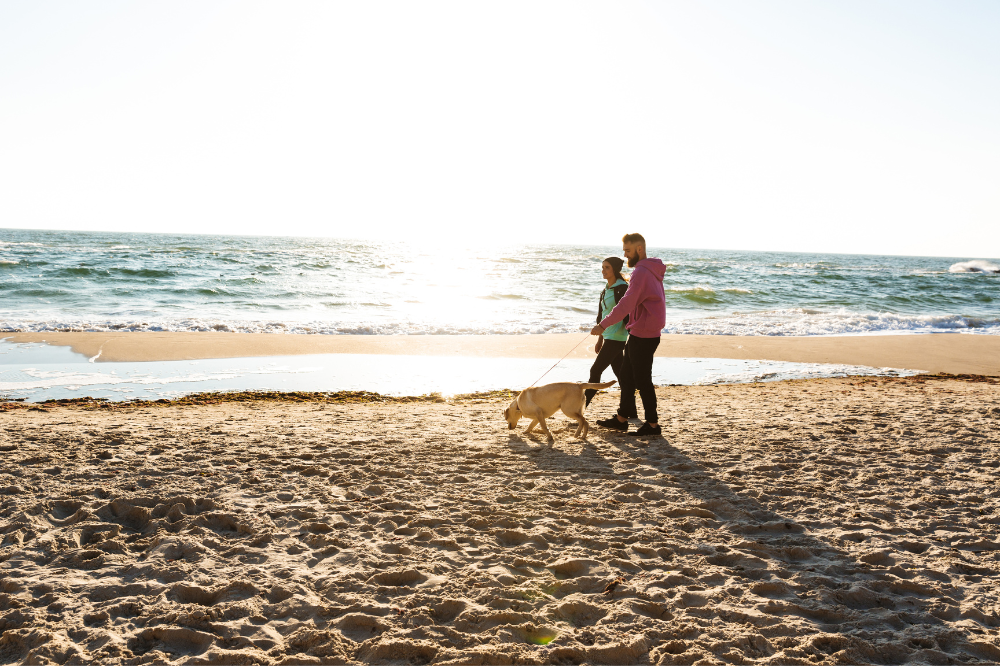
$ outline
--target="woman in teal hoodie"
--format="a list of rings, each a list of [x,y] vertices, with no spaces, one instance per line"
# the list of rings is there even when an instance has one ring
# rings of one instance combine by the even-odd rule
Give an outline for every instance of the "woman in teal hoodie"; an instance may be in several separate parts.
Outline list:
[[[621,366],[624,348],[628,335],[625,327],[628,320],[627,316],[626,319],[609,327],[598,338],[595,349],[598,355],[590,371],[589,383],[600,383],[603,371],[610,366],[617,379]],[[618,257],[607,257],[602,264],[602,275],[607,283],[601,293],[597,315],[598,324],[608,315],[627,290],[628,284],[621,274],[624,261]],[[593,388],[586,391],[586,404],[589,405],[596,392]]]

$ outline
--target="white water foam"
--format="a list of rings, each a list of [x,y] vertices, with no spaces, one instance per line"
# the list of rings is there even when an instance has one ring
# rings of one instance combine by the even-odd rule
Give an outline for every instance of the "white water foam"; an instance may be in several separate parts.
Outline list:
[[[55,321],[8,320],[0,321],[0,332],[223,332],[246,333],[358,335],[456,335],[577,333],[591,328],[593,324],[588,318],[586,323],[568,322],[468,322],[460,324],[434,324],[410,321],[363,324],[325,321],[301,321],[241,320],[206,318],[186,318],[182,319],[59,320]]]
[[[1000,335],[1000,319],[982,319],[958,316],[909,316],[886,313],[862,314],[843,311],[826,313],[802,309],[788,309],[749,313],[736,313],[726,316],[667,323],[664,333],[757,336],[829,336],[870,334],[914,334],[952,332]]]
[[[0,321],[0,332],[212,332],[345,335],[496,335],[577,333],[591,329],[592,322],[474,322],[432,324],[410,321],[365,324],[312,321],[237,320],[206,318],[173,319],[70,320],[48,321],[12,320]],[[847,311],[823,312],[805,309],[780,309],[775,310],[683,319],[668,322],[662,332],[669,334],[803,336],[827,336],[889,334],[961,333],[1000,335],[1000,318],[980,318],[959,316],[903,315],[888,313],[864,314]]]
[[[969,261],[956,263],[949,267],[949,273],[975,273],[1000,274],[1000,266],[989,261],[985,260],[971,260]]]
[[[751,369],[741,372],[719,373],[710,373],[696,383],[703,385],[782,381],[796,379],[830,378],[876,374],[882,376],[910,376],[918,373],[914,371],[886,368],[875,369],[865,366],[829,364],[809,364],[768,362],[765,368]]]

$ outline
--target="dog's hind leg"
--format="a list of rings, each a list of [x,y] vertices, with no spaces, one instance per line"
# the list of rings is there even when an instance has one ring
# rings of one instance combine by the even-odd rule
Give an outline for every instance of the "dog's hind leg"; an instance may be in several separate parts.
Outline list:
[[[576,429],[575,436],[582,439],[585,439],[589,430],[589,425],[583,415],[582,411],[575,413],[566,413],[567,416],[576,420],[578,424]]]

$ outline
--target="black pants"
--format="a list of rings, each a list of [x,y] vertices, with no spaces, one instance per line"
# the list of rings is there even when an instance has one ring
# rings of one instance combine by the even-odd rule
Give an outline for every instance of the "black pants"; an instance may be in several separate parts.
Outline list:
[[[605,369],[610,366],[615,376],[620,382],[623,353],[626,342],[614,340],[604,339],[600,352],[590,370],[589,383],[599,383]],[[597,390],[588,388],[585,392],[587,405],[589,405]]]
[[[641,338],[630,334],[625,346],[621,371],[618,375],[621,391],[620,404],[618,414],[627,417],[636,412],[635,390],[638,390],[643,404],[645,421],[649,423],[658,423],[656,394],[652,379],[652,368],[654,353],[660,343],[660,337],[650,338]]]

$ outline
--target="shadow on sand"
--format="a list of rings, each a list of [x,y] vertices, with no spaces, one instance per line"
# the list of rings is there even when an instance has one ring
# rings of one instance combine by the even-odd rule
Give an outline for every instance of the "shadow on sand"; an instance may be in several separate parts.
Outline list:
[[[569,439],[567,430],[552,448],[543,437],[531,440],[512,433],[508,447],[513,452],[529,457],[540,471],[571,473],[582,489],[590,481],[610,480],[649,489],[650,497],[664,497],[658,502],[644,502],[617,494],[605,484],[595,483],[586,491],[604,493],[605,511],[625,503],[624,514],[659,535],[659,540],[644,544],[650,548],[667,548],[678,555],[669,565],[633,558],[631,593],[640,598],[661,598],[672,607],[675,625],[691,622],[707,632],[720,622],[741,625],[764,640],[753,646],[762,659],[785,648],[781,656],[807,664],[832,658],[836,663],[952,663],[971,659],[996,661],[1000,653],[986,635],[999,624],[997,617],[981,616],[964,631],[954,630],[964,595],[943,572],[899,567],[891,550],[872,542],[864,555],[853,555],[844,544],[818,537],[793,517],[773,511],[755,497],[754,487],[734,488],[715,474],[709,465],[695,460],[663,438],[644,440],[593,428],[587,441]],[[664,568],[680,573],[662,577]],[[939,584],[919,581],[922,576]]]

